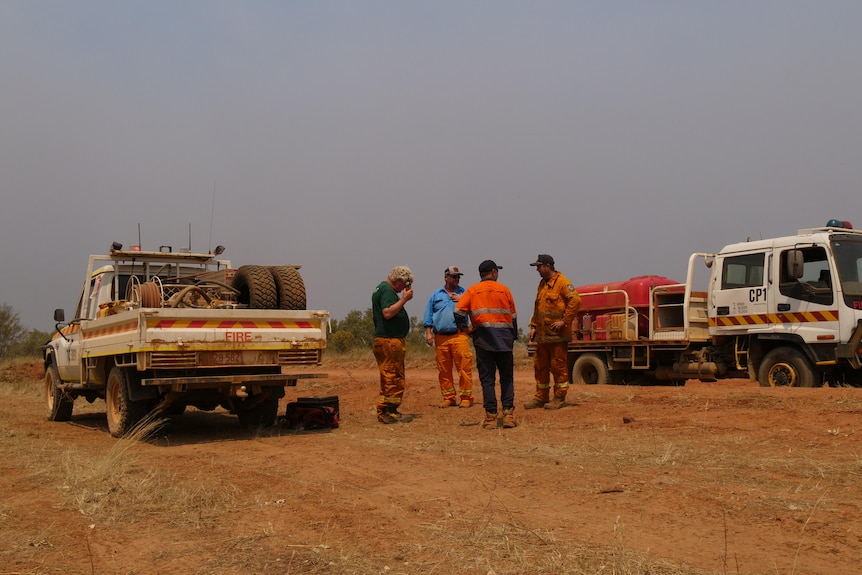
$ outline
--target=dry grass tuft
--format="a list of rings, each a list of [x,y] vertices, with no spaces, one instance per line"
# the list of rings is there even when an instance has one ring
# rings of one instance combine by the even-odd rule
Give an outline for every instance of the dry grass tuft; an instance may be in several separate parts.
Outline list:
[[[423,526],[426,532],[422,543],[398,543],[393,554],[360,545],[347,549],[324,543],[313,545],[294,545],[273,550],[277,537],[264,533],[253,536],[242,536],[225,543],[208,563],[201,567],[200,573],[223,572],[252,572],[262,574],[355,575],[461,574],[506,575],[592,575],[597,573],[619,575],[707,575],[715,572],[699,570],[677,565],[627,549],[622,535],[623,527],[617,523],[614,528],[615,542],[610,546],[560,544],[552,532],[534,529],[489,506],[483,514],[452,517]]]
[[[85,516],[108,523],[121,520],[126,521],[136,516],[162,515],[167,522],[199,528],[208,526],[224,509],[235,506],[235,492],[228,488],[216,493],[201,484],[177,479],[174,474],[145,468],[137,463],[137,453],[164,424],[164,419],[150,418],[144,420],[127,436],[117,440],[106,453],[88,457],[74,449],[66,453],[63,463],[63,489],[77,510]]]

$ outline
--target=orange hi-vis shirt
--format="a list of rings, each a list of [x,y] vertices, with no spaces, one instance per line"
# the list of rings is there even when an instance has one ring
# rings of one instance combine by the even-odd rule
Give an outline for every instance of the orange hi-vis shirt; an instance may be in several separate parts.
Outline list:
[[[489,278],[469,287],[462,295],[454,310],[456,325],[465,329],[468,315],[473,327],[473,339],[474,345],[488,351],[512,351],[514,342],[517,338],[517,315],[513,296],[506,286]]]
[[[547,280],[542,279],[538,286],[533,315],[530,322],[530,327],[536,330],[534,341],[540,343],[569,342],[572,337],[572,325],[581,306],[581,298],[571,282],[559,272],[555,272],[553,276]],[[562,320],[564,323],[563,327],[555,332],[550,329],[551,324]]]

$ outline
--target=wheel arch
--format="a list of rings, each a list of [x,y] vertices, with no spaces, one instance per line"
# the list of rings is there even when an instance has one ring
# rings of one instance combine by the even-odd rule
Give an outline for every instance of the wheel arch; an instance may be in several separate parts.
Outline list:
[[[755,336],[751,336],[749,356],[753,364],[754,374],[758,373],[762,364],[763,358],[773,350],[780,347],[791,347],[795,348],[803,354],[813,367],[815,372],[820,373],[824,371],[818,367],[817,363],[819,359],[814,352],[812,346],[806,344],[800,336],[793,334],[762,334]]]
[[[824,370],[809,359],[809,357],[800,346],[787,344],[773,347],[765,354],[757,372],[757,381],[761,387],[781,387],[785,386],[802,387],[815,387],[822,386],[824,382]]]
[[[52,347],[48,346],[44,348],[43,355],[43,368],[47,371],[51,365],[56,365],[55,351]]]

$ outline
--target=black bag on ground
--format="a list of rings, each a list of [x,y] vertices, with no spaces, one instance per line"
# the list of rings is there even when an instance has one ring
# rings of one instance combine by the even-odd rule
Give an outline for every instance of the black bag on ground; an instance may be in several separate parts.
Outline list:
[[[324,397],[300,397],[295,401],[287,404],[285,412],[284,425],[290,429],[299,430],[330,429],[339,427],[339,409],[337,396],[328,396]]]

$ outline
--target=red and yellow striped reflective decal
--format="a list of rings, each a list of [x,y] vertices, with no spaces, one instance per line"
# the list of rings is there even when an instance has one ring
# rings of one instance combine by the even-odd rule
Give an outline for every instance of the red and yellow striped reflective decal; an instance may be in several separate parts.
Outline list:
[[[802,323],[833,322],[838,321],[838,310],[829,310],[827,311],[805,312],[790,312],[770,314],[761,314],[730,316],[723,316],[708,319],[710,327],[728,327],[793,323]]]
[[[51,340],[63,337],[59,334],[66,336],[70,336],[75,334],[80,331],[80,327],[78,323],[68,325],[60,329],[60,331],[53,334]]]
[[[136,318],[135,320],[123,323],[97,329],[87,330],[83,335],[83,339],[87,340],[93,338],[109,336],[136,331],[138,328],[138,321]]]
[[[232,320],[228,321],[222,320],[183,320],[155,319],[148,321],[147,327],[158,329],[235,329],[239,328],[246,329],[311,329],[315,327],[313,323],[305,321],[238,321]]]

